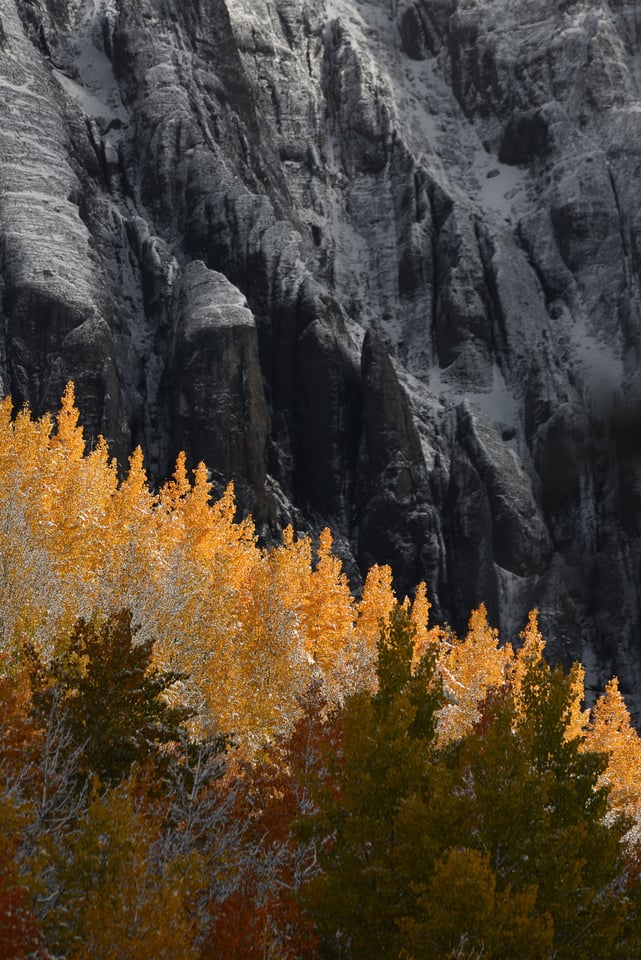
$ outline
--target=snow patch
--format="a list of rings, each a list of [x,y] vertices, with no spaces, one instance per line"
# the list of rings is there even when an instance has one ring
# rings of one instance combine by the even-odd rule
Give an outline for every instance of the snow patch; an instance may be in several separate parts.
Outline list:
[[[529,175],[527,171],[518,167],[501,163],[492,155],[483,149],[475,151],[474,160],[470,172],[475,183],[479,203],[484,210],[498,215],[502,220],[510,222],[520,216],[527,201],[527,190]]]
[[[126,112],[122,106],[116,111],[100,97],[90,91],[87,87],[82,85],[57,69],[53,69],[54,75],[69,97],[74,100],[86,115],[98,119],[102,118],[110,120],[114,118],[122,119]]]
[[[111,0],[82,0],[75,11],[76,35],[72,47],[73,67],[76,73],[75,79],[57,69],[53,70],[54,75],[69,97],[76,102],[86,115],[97,119],[118,120],[123,124],[127,124],[129,113],[121,99],[119,87],[112,65],[102,46],[102,25],[105,19],[115,17],[117,12]]]
[[[500,427],[516,429],[518,425],[518,417],[519,405],[513,393],[508,386],[501,371],[497,365],[493,365],[492,372],[492,386],[489,390],[472,392],[462,391],[451,385],[443,375],[443,371],[436,365],[429,372],[429,388],[432,393],[442,399],[454,404],[466,400],[481,409],[490,420]]]
[[[600,662],[592,643],[586,640],[582,646],[581,662],[585,669],[586,677],[585,685],[586,695],[586,705],[589,707],[593,706],[598,696],[602,691],[605,684],[603,664]]]
[[[525,627],[531,604],[532,590],[538,578],[537,576],[520,576],[506,569],[495,563],[494,567],[496,574],[500,614],[499,632],[502,643],[510,642],[518,648],[521,644],[520,634]]]
[[[624,349],[617,336],[614,343],[611,339],[606,342],[602,337],[590,331],[585,317],[572,316],[564,306],[561,319],[568,332],[569,360],[583,388],[583,398],[587,406],[597,413],[608,415],[620,397],[624,374]]]

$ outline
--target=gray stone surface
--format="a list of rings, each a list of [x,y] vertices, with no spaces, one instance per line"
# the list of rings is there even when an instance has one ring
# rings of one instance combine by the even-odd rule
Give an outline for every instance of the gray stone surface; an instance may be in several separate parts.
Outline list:
[[[507,639],[515,639],[530,606],[539,606],[552,657],[586,659],[595,691],[614,669],[637,714],[641,713],[641,377],[641,16],[632,0],[319,0],[2,0],[0,7],[0,388],[39,412],[54,407],[66,379],[75,379],[89,437],[105,432],[120,458],[141,442],[154,480],[166,476],[178,448],[186,447],[191,464],[204,457],[216,481],[236,480],[243,508],[254,510],[266,537],[288,519],[333,526],[352,570],[375,561],[393,563],[401,590],[426,576],[437,617],[464,626],[470,607],[484,599]]]

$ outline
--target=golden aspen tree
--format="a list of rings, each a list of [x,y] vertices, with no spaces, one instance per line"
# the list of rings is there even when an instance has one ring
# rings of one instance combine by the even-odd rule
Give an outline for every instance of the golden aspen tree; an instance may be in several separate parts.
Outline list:
[[[111,615],[126,605],[145,640],[155,639],[154,654],[159,667],[191,675],[181,692],[205,726],[234,728],[238,736],[258,740],[293,722],[301,693],[311,681],[321,682],[327,703],[337,704],[354,691],[375,685],[376,643],[397,604],[389,567],[371,567],[360,600],[354,600],[328,529],[321,533],[315,559],[308,537],[297,538],[288,527],[279,546],[264,550],[258,547],[252,518],[237,519],[232,485],[214,502],[206,467],[199,463],[190,480],[184,454],[179,455],[173,476],[155,496],[149,489],[141,449],[134,450],[122,483],[103,439],[87,451],[71,384],[67,385],[57,417],[34,421],[25,409],[12,421],[10,400],[0,404],[0,635],[4,648],[25,636],[46,647],[44,658],[61,652],[51,647],[52,637],[64,638],[78,616]],[[419,584],[412,606],[406,603],[416,634],[415,659],[434,647],[449,701],[441,713],[441,742],[460,736],[478,717],[478,705],[490,688],[505,681],[506,667],[518,701],[519,677],[528,658],[541,657],[544,645],[533,613],[523,633],[523,647],[514,661],[510,645],[499,648],[497,632],[488,626],[484,606],[473,613],[465,640],[459,642],[451,632],[428,625],[429,604],[425,584]],[[573,672],[576,694],[568,730],[576,736],[585,720],[580,705],[584,681],[578,666]]]
[[[100,467],[103,458],[100,449],[96,458],[85,457],[86,446],[82,429],[79,425],[79,412],[75,405],[73,384],[67,384],[55,422],[55,431],[49,439],[47,456],[38,490],[35,494],[39,515],[39,523],[46,529],[47,545],[53,555],[61,578],[76,577],[89,578],[98,565],[101,554],[101,539],[98,531],[104,528],[104,506],[96,486],[96,480],[101,484],[104,474]]]
[[[489,690],[503,685],[506,677],[506,670],[513,657],[513,651],[510,644],[499,646],[498,630],[488,625],[486,608],[482,603],[470,616],[467,635],[460,641],[453,633],[442,637],[438,657],[438,669],[443,681],[444,691],[449,702],[442,709],[439,721],[439,742],[443,744],[459,738],[468,732],[479,717],[479,706]]]
[[[204,465],[200,464],[194,473],[193,486],[186,477],[182,456],[178,461],[173,480],[160,491],[161,524],[159,532],[163,570],[160,603],[150,623],[157,641],[156,654],[164,665],[192,675],[185,693],[190,705],[201,714],[204,722],[215,724],[225,720],[230,710],[221,709],[231,693],[236,648],[241,624],[239,617],[244,582],[248,572],[260,556],[255,540],[254,527],[250,517],[236,524],[233,485],[229,486],[220,500],[212,504],[210,500],[211,488]]]
[[[248,576],[242,609],[238,611],[239,627],[235,642],[231,676],[235,678],[235,712],[233,730],[239,730],[239,723],[251,741],[256,743],[291,724],[297,714],[297,700],[302,696],[313,671],[313,665],[305,647],[305,640],[298,613],[288,594],[280,591],[285,567],[290,559],[296,560],[294,551],[278,550],[264,552]]]
[[[566,725],[566,736],[568,740],[584,737],[585,728],[589,718],[589,710],[583,708],[585,697],[585,669],[582,664],[575,662],[569,670],[569,682],[571,694]]]
[[[529,612],[527,624],[519,636],[523,643],[516,653],[509,670],[509,677],[517,705],[524,677],[529,666],[538,663],[542,660],[545,647],[545,642],[540,632],[538,624],[538,611],[534,609]]]
[[[583,744],[584,750],[607,753],[608,762],[599,782],[599,786],[607,786],[609,790],[609,805],[614,812],[634,817],[637,821],[641,816],[641,740],[631,723],[630,715],[619,689],[618,678],[613,678],[607,684],[604,693],[597,701],[592,709]]]
[[[534,609],[529,612],[527,624],[520,634],[523,643],[512,660],[508,672],[517,715],[523,716],[523,678],[531,668],[543,662],[545,643],[538,626],[538,611]],[[575,663],[571,668],[568,675],[568,685],[571,695],[568,700],[565,735],[568,740],[582,737],[589,712],[582,708],[585,695],[584,682],[585,672],[581,664]]]
[[[102,796],[94,796],[83,815],[74,822],[60,846],[52,851],[50,868],[58,890],[53,909],[43,918],[43,927],[56,955],[63,955],[69,960],[122,960],[197,960],[194,917],[189,908],[190,902],[203,882],[198,856],[192,853],[163,862],[156,849],[158,824],[137,802],[135,781],[127,781]]]
[[[289,719],[309,671],[302,662],[303,642],[295,606],[302,603],[309,578],[309,544],[303,540],[294,544],[292,532],[286,532],[283,546],[266,553],[258,548],[251,518],[236,522],[233,486],[229,486],[220,500],[213,503],[206,468],[202,464],[195,470],[193,486],[188,479],[183,456],[178,459],[174,476],[159,493],[159,568],[163,570],[158,610],[148,618],[157,641],[157,654],[162,663],[192,676],[182,694],[198,712],[202,725],[229,730],[243,740],[267,736]]]
[[[9,514],[2,525],[2,553],[15,552],[11,559],[18,576],[3,577],[4,585],[16,592],[3,606],[18,612],[17,630],[35,636],[46,623],[51,635],[91,607],[108,542],[107,505],[117,485],[115,464],[109,464],[106,444],[101,438],[92,452],[85,455],[85,445],[74,402],[73,386],[68,384],[63,397],[54,432],[50,417],[33,422],[27,410],[20,412],[14,422],[6,422],[11,402],[4,404],[1,442],[4,456],[1,470],[13,490],[12,503],[4,505]],[[43,601],[35,610],[32,603],[20,603],[20,592],[26,586],[34,598],[43,594]],[[15,459],[16,466],[8,478],[5,472],[7,452]],[[44,569],[45,575],[37,578],[34,564]],[[22,533],[17,551],[14,543],[16,532]]]
[[[416,665],[425,654],[431,645],[438,644],[441,633],[439,627],[429,628],[429,612],[432,607],[427,595],[427,587],[425,582],[420,582],[416,588],[414,598],[410,608],[410,619],[415,631],[414,664]]]
[[[159,541],[160,512],[158,508],[158,497],[150,492],[141,449],[137,447],[129,459],[129,468],[125,477],[111,493],[106,513],[107,537],[109,548],[104,556],[95,604],[104,614],[112,614],[124,608],[131,610],[135,623],[142,629],[145,638],[153,634],[162,597],[162,583],[164,572],[164,560]]]
[[[54,618],[61,604],[62,593],[59,586],[52,556],[45,547],[45,532],[37,500],[47,456],[47,448],[52,427],[49,417],[33,423],[28,410],[21,411],[13,421],[11,399],[5,399],[0,405],[0,644],[5,651],[13,648],[21,634],[35,635],[42,621]]]
[[[376,684],[376,667],[377,645],[381,632],[389,622],[391,614],[397,603],[392,581],[392,572],[390,566],[374,564],[367,573],[360,600],[357,605],[357,616],[355,628],[355,654],[359,662],[359,681],[371,689]],[[353,685],[355,689],[360,685],[355,676]]]
[[[375,637],[367,638],[356,628],[357,608],[340,560],[332,551],[333,540],[330,532],[326,527],[321,533],[317,550],[317,562],[309,582],[309,588],[304,607],[304,626],[307,650],[316,667],[316,673],[324,678],[324,695],[329,706],[339,703],[357,688],[364,669],[373,658],[375,646]],[[364,622],[361,616],[361,629]]]
[[[320,534],[316,566],[310,577],[308,593],[303,606],[307,651],[324,673],[330,672],[343,652],[352,635],[356,611],[347,578],[342,569],[342,563],[332,552],[333,539],[329,529],[325,528]]]
[[[366,578],[358,608],[357,629],[360,635],[367,643],[376,642],[380,634],[382,625],[386,624],[393,607],[396,603],[396,597],[393,589],[391,568],[386,565],[381,566],[374,564],[367,572]]]
[[[276,588],[285,599],[286,605],[297,613],[302,626],[305,619],[305,609],[309,593],[312,574],[312,547],[310,537],[304,536],[295,538],[293,527],[289,524],[282,532],[280,544],[273,547],[269,551],[273,559],[272,572]]]

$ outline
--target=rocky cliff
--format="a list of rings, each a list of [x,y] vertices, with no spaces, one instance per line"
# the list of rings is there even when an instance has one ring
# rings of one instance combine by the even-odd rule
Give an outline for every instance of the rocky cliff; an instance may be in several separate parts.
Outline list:
[[[252,509],[265,536],[293,517],[298,526],[331,524],[352,571],[376,561],[392,563],[402,591],[426,577],[437,617],[463,627],[471,607],[483,600],[506,638],[515,638],[529,607],[538,605],[552,657],[586,661],[594,689],[613,671],[641,712],[641,160],[641,13],[634,0],[28,0],[0,0],[0,389],[39,412],[55,407],[66,379],[74,378],[89,439],[103,432],[123,462],[134,444],[142,444],[153,479],[165,477],[179,448],[208,463],[216,482],[235,479],[242,508]]]

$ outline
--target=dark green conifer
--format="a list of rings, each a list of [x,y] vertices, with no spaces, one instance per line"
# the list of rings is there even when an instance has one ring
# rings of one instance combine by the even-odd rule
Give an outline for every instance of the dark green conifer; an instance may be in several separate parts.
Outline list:
[[[134,762],[143,762],[158,755],[160,745],[178,740],[189,711],[180,706],[170,705],[164,695],[181,677],[175,672],[160,670],[152,666],[153,639],[136,639],[130,611],[122,611],[103,620],[78,620],[72,630],[64,654],[54,659],[46,669],[41,666],[33,670],[33,702],[38,713],[45,722],[55,701],[66,720],[75,745],[81,747],[82,765],[88,774],[96,774],[105,785],[114,785],[127,776]]]
[[[476,727],[460,740],[437,751],[434,732],[443,698],[432,658],[412,670],[413,628],[403,608],[396,608],[379,644],[378,691],[354,696],[345,705],[339,720],[343,744],[331,767],[331,781],[317,792],[318,813],[307,824],[320,845],[322,872],[308,886],[303,899],[320,937],[320,957],[345,960],[447,960],[481,956],[486,960],[637,960],[641,928],[638,885],[628,883],[622,841],[628,825],[608,817],[607,790],[596,787],[606,758],[581,749],[580,739],[569,734],[575,691],[573,676],[536,658],[527,664],[517,692],[507,683],[488,695]]]

